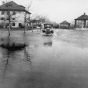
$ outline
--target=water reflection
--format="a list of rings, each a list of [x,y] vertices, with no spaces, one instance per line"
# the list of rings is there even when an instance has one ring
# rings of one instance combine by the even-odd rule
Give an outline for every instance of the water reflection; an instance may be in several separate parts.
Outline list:
[[[52,41],[53,37],[52,35],[48,35],[45,37],[43,36],[44,43],[42,44],[45,46],[50,46],[51,47],[53,43]]]
[[[43,34],[42,36],[49,37],[53,37],[53,35],[49,34],[51,35],[47,34],[49,35]]]
[[[24,53],[26,61],[27,61],[31,64],[30,65],[32,64],[30,55],[28,51],[30,49],[27,47],[24,48]]]
[[[31,61],[29,51],[28,53],[29,49],[28,46],[23,47],[22,49],[18,48],[19,49],[12,47],[11,48],[11,49],[6,48],[6,49],[2,47],[1,49],[2,51],[2,60],[3,58],[2,63],[4,65],[3,68],[3,80],[5,78],[7,69],[8,69],[8,66],[10,66],[11,68],[12,64],[13,63],[17,61],[18,61],[22,62],[20,61],[27,63],[25,62],[29,62],[30,66],[32,62]],[[3,41],[6,43],[8,44],[6,45],[11,44],[12,40],[11,42],[10,37],[9,35],[7,39],[9,40],[4,39],[8,42]],[[26,41],[27,39],[26,38],[28,37],[24,36],[23,36]],[[20,54],[21,52],[21,56]],[[10,64],[9,62],[10,60]],[[3,44],[4,44],[4,43],[3,42]],[[22,60],[22,58],[23,58],[23,59]]]
[[[28,37],[29,35],[24,33],[22,34],[24,43],[26,43],[28,46]]]
[[[43,45],[46,46],[52,46],[52,41],[47,41],[49,42],[44,42]]]
[[[1,62],[5,63],[4,64],[3,76],[3,80],[5,78],[6,72],[8,68],[10,55],[10,52],[6,51],[7,52],[3,52],[3,58],[7,58]]]

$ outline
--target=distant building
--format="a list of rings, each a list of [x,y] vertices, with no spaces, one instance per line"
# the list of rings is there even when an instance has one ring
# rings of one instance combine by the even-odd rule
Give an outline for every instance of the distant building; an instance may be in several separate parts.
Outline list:
[[[31,18],[30,23],[33,28],[40,28],[41,26],[41,21],[36,19],[32,19]]]
[[[81,27],[85,28],[88,28],[88,15],[86,15],[85,13],[79,17],[75,19],[75,27],[78,28],[83,28]]]
[[[60,28],[65,29],[69,29],[70,25],[70,23],[66,21],[64,21],[60,23]]]
[[[19,11],[10,11],[11,17],[11,27],[13,28],[24,27],[25,23],[25,20],[28,22],[30,22],[25,19],[27,19],[30,18],[30,14],[32,13],[28,12],[30,13],[26,15],[26,18],[25,17],[25,13],[21,11],[17,12]],[[7,12],[9,11],[0,11],[0,23],[3,27],[7,27],[8,25],[8,18],[7,18],[9,13]],[[1,6],[5,7],[8,3],[8,5],[12,5],[15,6],[19,4],[14,3],[16,2],[11,1],[6,3],[4,2],[3,1]],[[25,7],[21,5],[19,5],[20,7],[25,9]],[[29,20],[30,20],[31,19],[29,19]]]

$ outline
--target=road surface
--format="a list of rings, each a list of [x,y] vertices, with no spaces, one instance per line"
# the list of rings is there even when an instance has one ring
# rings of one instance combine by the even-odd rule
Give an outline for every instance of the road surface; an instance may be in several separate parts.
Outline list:
[[[5,49],[0,48],[0,88],[88,88],[88,31],[74,30],[62,30],[59,29],[55,30],[54,34],[49,36],[45,36],[44,34],[39,31],[33,31],[35,32],[27,31],[25,35],[24,35],[22,31],[12,31],[11,34],[11,40],[10,42],[14,41],[18,43],[21,42],[26,42],[28,45],[28,47],[27,47],[21,51],[19,51],[12,53],[9,54]],[[0,34],[1,40],[0,44],[3,40],[4,39],[2,38],[7,36],[7,32],[5,31],[1,31]]]

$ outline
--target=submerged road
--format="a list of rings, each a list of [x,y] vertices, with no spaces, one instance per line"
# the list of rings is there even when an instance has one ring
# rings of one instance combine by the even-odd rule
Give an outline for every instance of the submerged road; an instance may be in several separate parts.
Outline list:
[[[14,41],[19,43],[20,42],[26,42],[28,45],[28,47],[27,47],[23,50],[8,54],[6,50],[1,48],[0,49],[0,88],[88,88],[88,31],[74,30],[62,30],[59,29],[55,30],[54,34],[49,36],[45,36],[44,34],[39,31],[35,31],[33,32],[27,31],[25,35],[24,35],[22,31],[12,31],[11,34],[11,40],[10,42]],[[3,41],[3,37],[5,37],[7,36],[7,32],[3,31],[0,32],[1,41]]]

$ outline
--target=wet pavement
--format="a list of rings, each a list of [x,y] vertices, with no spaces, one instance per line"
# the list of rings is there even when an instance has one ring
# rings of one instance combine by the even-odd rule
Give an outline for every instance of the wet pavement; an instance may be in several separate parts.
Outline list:
[[[12,31],[11,34],[10,42],[14,41],[18,43],[26,43],[29,45],[20,51],[10,53],[4,49],[0,48],[0,88],[88,88],[88,31],[86,30],[62,30],[58,29],[56,30],[55,30],[54,34],[49,36],[46,36],[42,33],[40,31],[36,31],[32,32],[31,31],[27,31],[25,35],[24,35],[22,31]],[[1,31],[0,34],[1,39],[0,40],[0,45],[3,41],[3,38],[6,38],[7,36],[7,32],[5,31]]]

